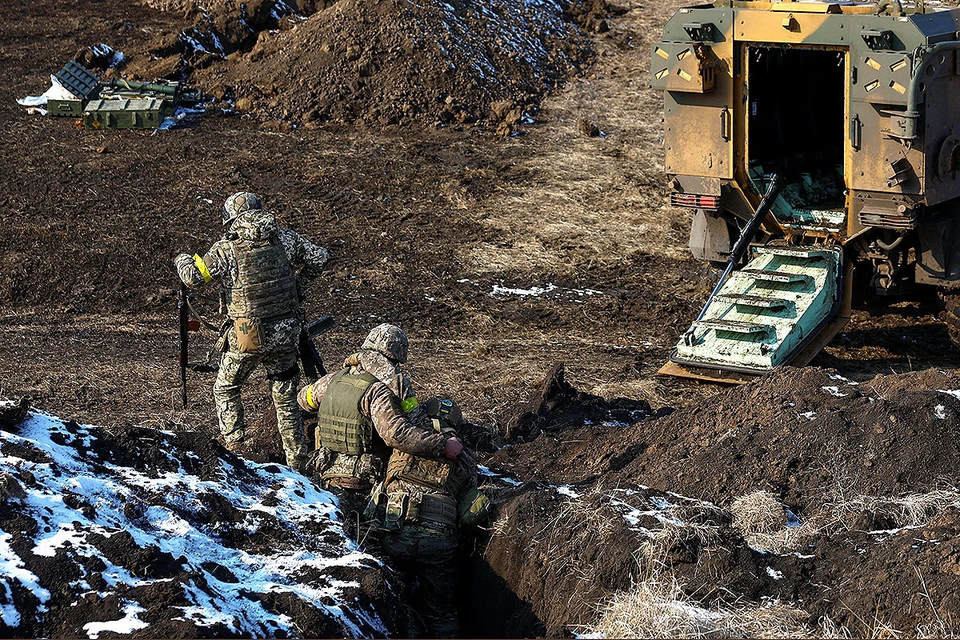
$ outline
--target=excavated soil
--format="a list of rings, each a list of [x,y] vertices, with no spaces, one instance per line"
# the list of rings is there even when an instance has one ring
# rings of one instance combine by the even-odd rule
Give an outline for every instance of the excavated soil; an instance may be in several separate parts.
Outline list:
[[[658,559],[668,565],[694,599],[706,603],[772,599],[798,604],[813,629],[824,616],[856,635],[871,635],[880,624],[909,633],[953,617],[960,593],[960,552],[954,543],[960,512],[955,489],[949,504],[923,512],[926,521],[904,528],[883,500],[861,501],[861,496],[895,499],[957,486],[960,475],[960,375],[934,370],[876,377],[858,384],[821,368],[785,369],[713,396],[706,402],[628,426],[609,418],[605,424],[543,432],[531,442],[515,444],[487,457],[489,468],[523,484],[499,493],[499,519],[484,556],[497,578],[512,586],[516,602],[504,604],[507,614],[483,628],[489,635],[562,634],[588,626],[597,613],[591,605],[618,591],[626,591],[657,567],[636,551],[660,543]],[[753,549],[732,525],[731,502],[758,490],[772,491],[801,523],[818,521],[822,509],[847,510],[843,522],[821,527],[785,553],[766,553]],[[562,389],[547,403],[559,408],[540,417],[555,425],[568,418],[564,398],[572,392]],[[657,543],[657,535],[672,528],[675,535]]]
[[[954,371],[925,370],[856,383],[829,370],[812,368],[783,368],[741,387],[734,388],[657,420],[642,421],[631,427],[596,425],[573,429],[501,450],[490,461],[491,466],[507,471],[521,481],[586,482],[599,480],[642,483],[721,503],[760,487],[774,492],[800,511],[820,498],[825,490],[835,486],[866,495],[889,496],[936,486],[944,478],[952,479],[960,466],[960,446],[956,437],[960,429],[960,402],[955,391],[960,389],[960,379]]]
[[[175,1],[90,3],[40,0],[12,2],[0,24],[0,116],[8,126],[0,143],[0,396],[32,396],[37,407],[77,421],[119,429],[110,439],[118,464],[166,464],[164,455],[124,436],[131,424],[200,435],[182,445],[200,451],[216,433],[208,373],[190,370],[188,408],[179,407],[173,257],[179,251],[203,252],[219,234],[219,202],[237,189],[258,191],[282,222],[330,248],[334,259],[306,302],[309,315],[334,314],[339,324],[316,342],[332,367],[355,348],[372,325],[400,321],[411,334],[410,372],[421,395],[449,394],[501,449],[481,455],[498,512],[488,539],[475,540],[464,563],[465,603],[490,602],[492,609],[464,606],[465,633],[482,636],[563,635],[594,623],[601,599],[651,577],[676,576],[689,597],[704,605],[734,600],[762,604],[778,598],[799,608],[812,629],[823,616],[861,636],[889,627],[908,634],[957,610],[957,507],[925,508],[912,528],[857,496],[902,497],[956,485],[958,411],[957,353],[933,310],[905,304],[880,317],[861,312],[807,369],[785,369],[736,389],[655,376],[717,277],[690,258],[685,246],[690,214],[668,206],[662,174],[661,100],[648,86],[648,54],[663,22],[682,3],[521,3],[287,2],[288,12],[269,2],[245,2],[244,28],[235,2],[211,3],[204,14]],[[64,61],[102,42],[126,54],[130,74],[177,77],[185,71],[218,99],[201,119],[171,132],[83,131],[67,120],[27,116],[13,99],[41,93]],[[808,528],[847,503],[841,524],[821,527],[789,552],[761,553],[732,522],[733,500],[761,489],[771,491]],[[251,422],[264,426],[253,458],[275,461],[279,452],[260,373],[245,394]],[[70,623],[15,633],[81,636],[83,620],[118,614],[120,604],[88,602]],[[164,560],[113,537],[96,541],[105,557],[130,557],[169,572]],[[156,586],[151,621],[180,597]],[[150,635],[213,635],[214,629],[155,627]],[[190,361],[203,362],[213,337],[194,335]],[[228,506],[207,505],[202,511],[231,523]],[[16,514],[5,511],[3,532],[17,528]],[[56,590],[73,578],[47,573]],[[73,591],[60,602],[68,619]]]

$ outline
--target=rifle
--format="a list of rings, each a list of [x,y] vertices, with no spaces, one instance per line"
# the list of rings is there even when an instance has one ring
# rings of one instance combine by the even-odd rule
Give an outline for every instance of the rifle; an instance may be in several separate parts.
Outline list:
[[[335,319],[327,314],[305,325],[300,333],[298,350],[307,382],[311,383],[326,375],[327,371],[320,355],[313,341],[314,337],[332,329],[335,325]]]
[[[190,320],[190,313],[189,292],[187,286],[181,282],[178,294],[179,353],[179,359],[181,390],[181,400],[183,408],[187,409],[187,388],[186,371],[189,365],[188,363],[189,331],[199,331],[200,323],[196,320]]]

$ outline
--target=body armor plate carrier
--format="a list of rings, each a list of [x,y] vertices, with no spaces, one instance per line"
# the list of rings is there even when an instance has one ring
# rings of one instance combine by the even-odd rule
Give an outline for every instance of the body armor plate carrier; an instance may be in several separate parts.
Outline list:
[[[318,410],[318,425],[322,446],[336,452],[351,455],[357,455],[371,452],[374,444],[374,429],[372,421],[361,414],[359,406],[361,398],[370,386],[379,380],[370,373],[355,375],[344,369],[338,373],[331,379]]]
[[[300,307],[297,297],[296,279],[283,246],[278,237],[262,242],[251,242],[240,239],[232,241],[238,271],[233,287],[225,289],[225,298],[228,314],[232,319],[243,318],[278,319],[296,316]]]

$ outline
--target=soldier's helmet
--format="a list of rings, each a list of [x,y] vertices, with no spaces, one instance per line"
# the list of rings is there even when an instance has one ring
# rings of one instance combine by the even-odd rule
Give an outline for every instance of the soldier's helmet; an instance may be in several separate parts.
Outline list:
[[[255,194],[247,192],[237,192],[226,199],[221,210],[224,225],[230,223],[238,216],[248,211],[256,210],[260,210],[262,207],[260,200]]]
[[[403,363],[407,362],[408,350],[408,338],[404,330],[395,325],[384,323],[371,330],[362,344],[361,349],[376,351],[393,361]]]

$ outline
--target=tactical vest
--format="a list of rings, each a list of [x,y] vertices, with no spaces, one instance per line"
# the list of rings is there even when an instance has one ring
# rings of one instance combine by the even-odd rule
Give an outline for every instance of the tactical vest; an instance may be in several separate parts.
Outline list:
[[[318,409],[318,426],[322,446],[337,452],[350,455],[356,455],[372,452],[374,440],[374,427],[371,419],[363,416],[360,411],[360,400],[369,387],[379,380],[369,372],[357,375],[349,373],[349,369],[344,369],[334,375],[329,384]]]
[[[299,309],[296,286],[296,279],[283,246],[278,237],[264,242],[251,242],[240,239],[231,242],[236,260],[238,272],[233,287],[224,289],[227,313],[231,319],[244,318],[277,319],[295,316]]]

